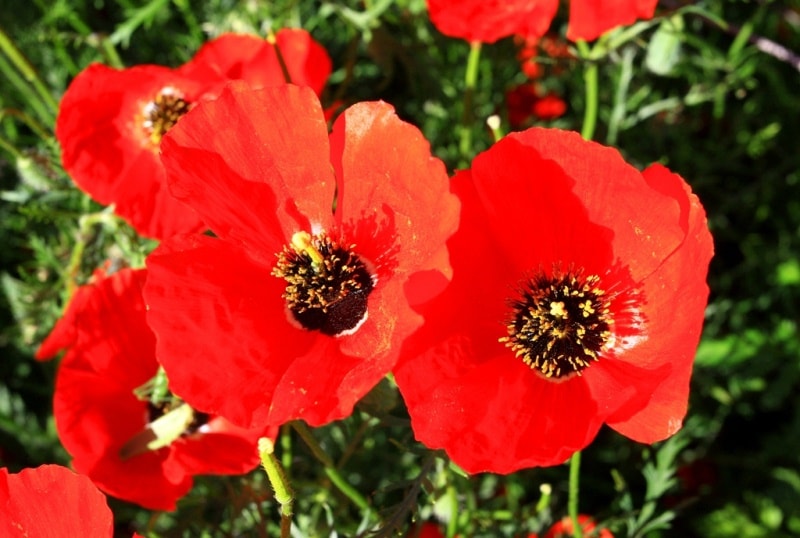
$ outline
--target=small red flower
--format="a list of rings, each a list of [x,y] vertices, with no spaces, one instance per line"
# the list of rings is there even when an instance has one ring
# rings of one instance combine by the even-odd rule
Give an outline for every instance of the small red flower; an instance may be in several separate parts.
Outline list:
[[[512,128],[517,129],[526,125],[532,120],[537,118],[545,121],[555,119],[563,115],[566,111],[567,106],[565,101],[552,92],[542,96],[536,84],[529,83],[516,86],[506,93],[506,102],[509,122]]]
[[[596,524],[590,516],[579,514],[577,518],[584,536],[595,538],[614,538],[614,536],[608,529],[602,528],[598,530]],[[543,538],[572,538],[574,535],[574,527],[571,517],[564,517],[549,529]]]
[[[576,133],[535,128],[508,136],[474,159],[472,169],[457,174],[451,183],[463,202],[460,230],[448,241],[454,280],[445,292],[420,309],[427,323],[409,342],[394,377],[405,399],[416,437],[431,448],[443,448],[466,471],[509,473],[523,467],[557,465],[590,443],[604,422],[634,440],[649,443],[666,438],[679,429],[686,410],[690,376],[708,292],[705,276],[713,248],[702,206],[681,178],[657,164],[640,173],[624,161],[616,150],[582,140]]]
[[[567,30],[567,38],[573,41],[581,40],[592,41],[613,28],[632,24],[638,19],[648,20],[653,17],[658,0],[570,0],[569,18]]]
[[[87,477],[78,475],[66,468],[55,465],[45,465],[32,469],[26,469],[11,475],[6,468],[0,468],[0,535],[6,538],[39,537],[63,538],[84,537],[111,538],[113,534],[113,515],[107,504],[105,497]]]
[[[427,0],[430,18],[439,31],[448,36],[491,44],[501,38],[517,34],[526,37],[541,37],[547,31],[558,9],[558,0]],[[633,23],[637,18],[648,19],[653,17],[657,0],[571,0],[567,37],[571,40],[593,40],[614,27]]]
[[[195,412],[175,399],[167,399],[156,405],[134,393],[156,375],[158,366],[155,356],[155,337],[145,322],[145,307],[141,292],[146,276],[146,270],[125,269],[80,289],[53,331],[54,339],[48,339],[43,345],[44,351],[56,352],[60,348],[68,349],[58,371],[54,400],[54,415],[59,436],[65,448],[72,456],[75,469],[91,478],[99,488],[112,495],[156,510],[174,510],[176,500],[188,492],[192,485],[192,476],[199,474],[240,474],[252,470],[258,463],[256,445],[260,432],[243,430],[232,425],[222,418]],[[172,436],[164,440],[159,430],[171,416],[178,423],[169,430]]]
[[[545,34],[558,8],[558,0],[426,0],[431,20],[438,30],[448,36],[462,39],[472,42],[492,43],[502,38],[517,34],[528,37],[539,37]]]
[[[180,235],[164,243],[146,259],[150,273],[145,289],[149,322],[158,337],[158,356],[174,389],[196,408],[223,416],[244,427],[275,425],[300,417],[315,426],[349,415],[354,404],[394,366],[401,342],[423,322],[411,307],[444,288],[450,275],[445,240],[457,227],[458,201],[450,192],[444,164],[431,156],[429,145],[417,128],[398,120],[391,106],[381,102],[359,103],[339,114],[329,138],[320,102],[310,90],[289,85],[255,91],[234,83],[216,100],[199,104],[163,139],[162,156],[173,195],[196,210],[216,235]]]
[[[214,96],[227,80],[242,79],[255,86],[282,84],[285,80],[273,45],[256,36],[227,34],[205,44],[191,61],[176,70],[148,64],[118,71],[100,64],[91,65],[76,77],[64,95],[56,124],[56,135],[61,145],[63,166],[78,186],[101,204],[116,204],[115,211],[143,235],[160,239],[178,232],[199,230],[204,226],[195,212],[169,195],[158,153],[160,138],[197,102]],[[331,63],[325,50],[303,30],[282,30],[277,33],[277,42],[293,82],[311,87],[319,94],[331,71]]]

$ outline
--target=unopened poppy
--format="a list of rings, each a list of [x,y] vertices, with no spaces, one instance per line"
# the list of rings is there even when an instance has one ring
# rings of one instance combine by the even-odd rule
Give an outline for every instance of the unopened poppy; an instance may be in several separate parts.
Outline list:
[[[446,291],[419,309],[427,324],[409,340],[394,375],[408,408],[416,437],[430,448],[444,449],[456,463],[469,472],[509,473],[521,468],[559,464],[591,442],[604,422],[631,439],[651,444],[677,432],[686,413],[690,376],[708,293],[705,277],[713,248],[703,208],[684,180],[658,164],[640,172],[625,162],[616,150],[582,140],[577,133],[534,128],[509,135],[473,160],[471,169],[458,173],[451,184],[462,200],[461,226],[448,243],[454,279]]]
[[[411,307],[441,291],[451,276],[445,241],[457,227],[458,201],[450,192],[444,164],[431,155],[429,144],[417,128],[400,120],[390,105],[380,102],[359,103],[340,113],[329,136],[321,105],[312,90],[289,85],[255,91],[234,82],[216,100],[200,104],[163,138],[162,156],[172,194],[198,212],[215,235],[179,235],[165,242],[146,259],[150,273],[145,289],[149,322],[158,337],[157,354],[175,390],[197,409],[221,415],[242,426],[277,425],[298,418],[316,426],[349,415],[355,403],[394,367],[401,342],[423,322]]]
[[[169,196],[158,154],[160,139],[196,102],[215,96],[227,80],[242,79],[255,86],[285,83],[285,77],[275,51],[278,46],[293,83],[311,86],[319,94],[331,71],[331,63],[326,51],[303,30],[281,30],[276,35],[276,46],[254,35],[225,34],[204,45],[191,61],[176,69],[153,65],[142,65],[120,70],[97,64],[90,65],[73,80],[62,99],[56,124],[56,136],[61,146],[63,166],[76,184],[98,202],[105,205],[115,204],[115,212],[131,224],[141,235],[161,239],[176,233],[203,229],[203,223],[195,211]]]

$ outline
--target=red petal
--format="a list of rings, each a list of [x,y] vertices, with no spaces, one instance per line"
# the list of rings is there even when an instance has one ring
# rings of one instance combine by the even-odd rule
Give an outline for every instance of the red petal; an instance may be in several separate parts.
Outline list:
[[[288,85],[254,91],[241,84],[233,83],[226,88],[217,100],[200,103],[169,131],[162,142],[162,156],[172,193],[197,211],[219,237],[243,243],[253,250],[271,259],[294,232],[316,225],[329,229],[335,185],[326,149],[328,145],[326,125],[320,104],[311,90]]]
[[[440,32],[446,35],[471,41],[478,41],[491,44],[501,38],[516,34],[538,37],[544,35],[557,11],[558,0],[427,0],[431,20]]]
[[[638,19],[651,19],[655,11],[657,0],[570,0],[569,22],[567,32],[567,38],[573,41],[582,40],[591,41],[615,27],[634,23]]]
[[[332,70],[332,62],[326,50],[310,36],[307,31],[300,29],[281,29],[276,34],[277,44],[289,72],[292,84],[310,87],[317,95],[321,94]],[[249,67],[254,71],[263,73],[267,71],[259,62]],[[285,82],[282,78],[277,82]]]
[[[337,118],[331,136],[331,158],[337,178],[337,200],[336,219],[346,229],[364,228],[366,237],[350,239],[357,243],[358,251],[374,263],[391,248],[397,248],[396,264],[392,271],[395,277],[404,280],[414,271],[438,271],[449,280],[450,274],[445,241],[455,231],[458,222],[459,202],[449,191],[449,181],[443,163],[431,155],[429,143],[417,128],[400,120],[390,105],[380,102],[355,104]],[[431,284],[437,278],[430,273],[409,290],[419,302],[441,291]],[[392,237],[392,244],[375,240],[379,230]]]
[[[269,45],[266,40],[258,36],[228,33],[219,36],[203,45],[189,62],[180,67],[178,71],[181,75],[199,80],[220,81],[243,79],[248,80],[245,66],[261,55],[265,54]],[[278,74],[281,68],[276,65]]]
[[[467,472],[473,473],[485,471],[506,474],[527,467],[556,465],[564,462],[576,451],[581,450],[591,442],[602,424],[596,405],[583,380],[577,377],[561,383],[554,383],[540,377],[512,355],[504,354],[477,367],[460,377],[440,381],[428,399],[411,415],[416,438],[433,448],[444,448],[452,459]]]
[[[76,314],[82,310],[92,295],[92,286],[88,285],[78,288],[75,292],[62,315],[58,320],[50,333],[42,343],[36,352],[35,358],[41,361],[51,359],[60,351],[73,345],[77,337]]]
[[[176,440],[171,447],[174,452],[175,458],[188,473],[193,474],[237,475],[250,472],[258,465],[260,461],[256,445],[259,437],[254,430],[247,430],[241,429],[237,434],[211,433],[196,434]]]
[[[286,283],[270,274],[271,268],[254,261],[235,245],[205,236],[177,236],[163,244],[147,258],[149,276],[144,292],[149,309],[148,322],[158,337],[156,354],[167,372],[172,390],[197,409],[222,416],[243,427],[260,427],[267,423],[273,392],[293,359],[306,353],[322,335],[300,329],[289,323],[282,294]]]
[[[96,64],[83,71],[72,83],[62,99],[56,126],[56,135],[62,147],[62,160],[64,167],[78,186],[102,204],[116,203],[116,212],[131,223],[136,230],[144,235],[161,238],[178,231],[190,231],[201,228],[201,222],[192,210],[171,198],[167,191],[156,148],[148,139],[141,124],[144,106],[166,86],[178,87],[191,101],[199,94],[199,83],[181,77],[171,70],[156,66],[142,66],[120,71]]]
[[[658,269],[644,281],[647,301],[644,307],[648,318],[647,339],[635,348],[625,360],[639,364],[655,365],[668,364],[672,367],[669,377],[655,389],[647,407],[633,414],[621,412],[609,420],[609,425],[624,435],[640,442],[652,443],[670,436],[680,428],[687,407],[691,370],[702,327],[703,314],[708,296],[706,281],[707,268],[713,253],[713,242],[708,229],[704,210],[683,179],[658,164],[644,170],[644,176],[650,186],[672,201],[680,209],[680,216],[677,220],[685,234],[683,241]]]
[[[488,227],[493,239],[501,248],[514,275],[509,285],[517,284],[530,272],[541,268],[548,271],[557,263],[566,268],[572,264],[584,268],[589,274],[602,273],[612,264],[611,240],[614,235],[612,231],[589,220],[585,201],[576,197],[576,178],[565,169],[559,156],[542,149],[542,144],[531,135],[536,130],[530,129],[521,133],[512,133],[493,146],[491,150],[478,155],[473,161],[472,174],[481,205],[486,213],[484,226]],[[560,137],[565,131],[547,130],[548,137]],[[579,137],[576,142],[583,144]]]
[[[9,474],[7,469],[0,469],[0,535],[7,537],[111,537],[113,533],[113,517],[103,494],[85,477],[57,465],[44,465],[34,469],[25,469],[16,474]]]
[[[651,188],[647,188],[641,173],[623,160],[617,150],[592,142],[583,141],[578,133],[538,128],[533,128],[519,133],[512,133],[508,137],[536,150],[542,159],[552,159],[574,183],[572,190],[583,205],[590,222],[614,232],[611,238],[614,260],[619,260],[630,269],[632,280],[639,282],[654,271],[661,263],[682,242],[684,234],[679,225],[679,209],[674,201]],[[585,237],[583,245],[573,250],[578,255],[594,237]],[[562,219],[570,220],[573,216],[568,212]]]

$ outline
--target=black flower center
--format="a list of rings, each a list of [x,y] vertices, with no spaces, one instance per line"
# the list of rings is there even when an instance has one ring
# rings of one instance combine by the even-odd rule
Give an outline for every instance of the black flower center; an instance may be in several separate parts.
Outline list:
[[[148,103],[144,109],[144,120],[143,125],[150,140],[154,145],[158,145],[166,132],[175,125],[180,118],[189,111],[191,104],[182,97],[182,95],[171,88],[166,88],[157,95],[154,100]]]
[[[348,334],[356,330],[367,317],[367,299],[374,286],[375,282],[366,265],[353,251],[355,245],[344,246],[324,233],[313,235],[299,231],[292,238],[291,245],[286,246],[278,256],[278,261],[271,274],[286,280],[287,284],[282,296],[295,319],[306,329],[318,330],[324,334],[334,336]]]
[[[499,339],[528,365],[548,378],[563,378],[574,374],[578,375],[593,362],[610,343],[614,321],[610,306],[610,300],[605,290],[600,287],[600,277],[596,275],[584,276],[581,271],[568,271],[563,274],[555,270],[553,275],[539,274],[529,279],[520,292],[520,296],[512,302],[513,313],[506,325],[508,336]]]

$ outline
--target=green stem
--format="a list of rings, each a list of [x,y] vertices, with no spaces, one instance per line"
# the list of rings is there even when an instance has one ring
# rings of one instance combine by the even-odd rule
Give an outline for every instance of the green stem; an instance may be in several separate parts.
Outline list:
[[[67,301],[71,298],[78,285],[77,279],[81,264],[83,253],[87,244],[91,238],[90,233],[92,227],[97,224],[110,224],[116,227],[111,205],[103,211],[97,213],[87,214],[79,218],[79,226],[76,236],[76,242],[72,250],[69,262],[65,270],[66,288]]]
[[[15,67],[8,61],[4,55],[0,54],[0,72],[10,84],[16,88],[21,95],[25,98],[28,105],[44,123],[52,124],[54,120],[53,116],[46,106],[35,94],[30,91],[30,87],[20,75]]]
[[[581,134],[584,139],[589,140],[593,138],[597,122],[598,108],[598,66],[596,62],[588,59],[591,53],[589,46],[585,41],[579,40],[577,46],[584,63],[585,68],[584,72],[585,92],[585,106],[583,124]]]
[[[258,440],[258,450],[262,465],[274,490],[274,494],[275,500],[280,504],[281,524],[281,538],[289,538],[290,534],[293,509],[294,493],[289,483],[284,470],[274,453],[274,443],[268,438],[265,437]]]
[[[291,425],[306,444],[316,458],[323,464],[325,474],[337,488],[342,493],[352,502],[364,512],[371,513],[372,509],[365,497],[348,483],[335,466],[333,461],[324,451],[316,439],[306,425],[300,421],[292,421]]]
[[[119,69],[123,69],[125,66],[109,36],[102,36],[100,39],[100,46],[103,53],[112,67]]]
[[[459,147],[461,155],[469,160],[472,156],[472,139],[473,109],[473,104],[475,89],[477,84],[478,70],[481,48],[481,42],[475,41],[470,43],[470,51],[467,62],[467,66],[465,76],[465,88],[463,100],[463,111]]]
[[[281,428],[280,432],[281,446],[281,462],[284,467],[289,468],[292,462],[292,441],[291,430],[288,428]]]
[[[457,535],[458,529],[458,518],[459,508],[456,488],[451,484],[447,485],[446,493],[450,507],[450,518],[447,524],[447,538],[453,538]]]
[[[16,161],[24,157],[11,143],[0,137],[0,148],[6,150]]]
[[[32,117],[28,114],[19,110],[7,108],[0,110],[0,120],[5,116],[12,116],[18,119],[24,123],[39,136],[42,141],[48,142],[52,139],[52,135],[45,131],[44,127]]]
[[[58,103],[41,80],[36,72],[33,68],[4,32],[0,28],[0,48],[19,71],[27,82],[31,84],[39,95],[44,104],[48,107],[52,115],[58,110]]]
[[[569,486],[568,513],[573,525],[573,534],[574,538],[583,538],[583,533],[578,518],[579,483],[581,451],[576,451],[570,459],[569,476]]]

